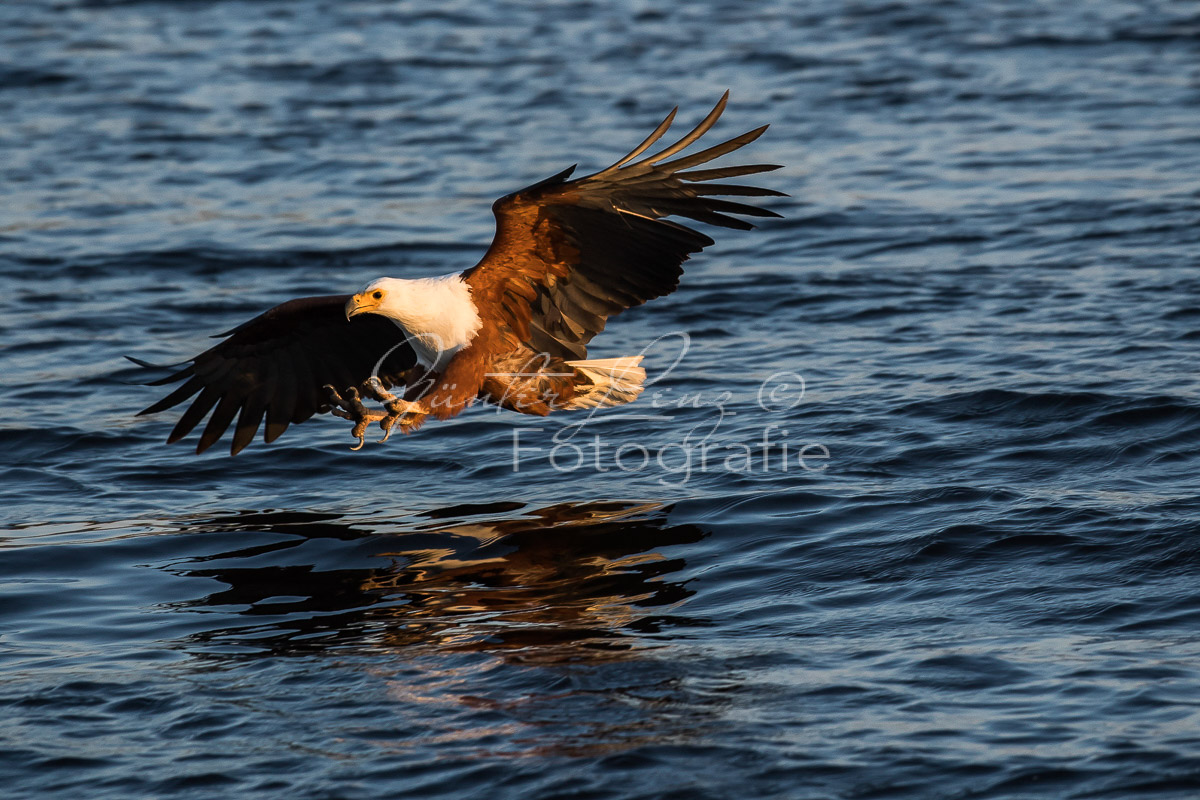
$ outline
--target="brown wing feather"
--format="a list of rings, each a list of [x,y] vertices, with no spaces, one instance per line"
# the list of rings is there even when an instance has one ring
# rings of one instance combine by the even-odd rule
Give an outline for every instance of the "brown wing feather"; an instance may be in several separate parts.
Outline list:
[[[675,110],[637,148],[605,170],[576,180],[568,180],[574,167],[497,201],[493,207],[498,226],[493,243],[479,264],[463,274],[478,300],[494,304],[513,333],[539,351],[563,358],[584,358],[588,341],[603,329],[608,317],[674,290],[688,255],[714,243],[707,235],[663,217],[677,216],[720,227],[747,229],[755,227],[739,216],[776,217],[775,212],[713,196],[784,196],[780,191],[711,181],[774,170],[778,165],[741,165],[684,172],[749,144],[766,131],[766,125],[692,155],[667,161],[702,137],[714,125],[726,106],[728,91],[703,121],[681,139],[656,154],[634,161],[664,135],[675,115]]]
[[[322,385],[331,384],[340,390],[361,385],[387,350],[399,345],[383,362],[379,377],[388,386],[402,383],[402,374],[416,363],[415,355],[403,332],[389,319],[375,315],[360,315],[346,321],[344,309],[348,295],[296,299],[278,306],[228,332],[223,342],[193,358],[187,367],[151,385],[162,385],[185,379],[185,383],[140,414],[158,413],[198,395],[169,434],[168,443],[185,437],[212,411],[198,444],[197,453],[203,452],[220,438],[237,417],[230,453],[234,455],[250,443],[265,417],[267,421],[264,438],[270,443],[292,423],[302,422],[324,408]]]

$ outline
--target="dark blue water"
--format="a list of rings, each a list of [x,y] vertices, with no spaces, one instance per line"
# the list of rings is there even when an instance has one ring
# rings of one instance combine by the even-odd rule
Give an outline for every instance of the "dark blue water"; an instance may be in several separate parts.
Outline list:
[[[1197,3],[865,2],[438,4],[395,2],[7,2],[0,4],[0,502],[0,782],[9,798],[767,798],[1192,798],[1200,791],[1200,363],[1200,7]],[[787,165],[759,182],[791,193],[759,232],[720,231],[674,295],[615,319],[592,352],[600,357],[647,351],[654,384],[634,407],[595,418],[567,443],[566,416],[535,420],[479,409],[356,454],[343,421],[319,418],[234,458],[162,444],[174,418],[133,417],[156,397],[122,355],[172,362],[200,351],[214,334],[292,296],[348,292],[376,277],[449,273],[473,264],[491,238],[491,200],[578,161],[584,171],[611,164],[678,103],[696,121],[728,86],[733,99],[718,134],[774,123],[750,159]]]

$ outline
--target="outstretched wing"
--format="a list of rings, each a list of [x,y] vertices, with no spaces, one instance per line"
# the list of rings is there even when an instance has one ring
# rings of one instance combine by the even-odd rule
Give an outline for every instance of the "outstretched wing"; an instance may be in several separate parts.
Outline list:
[[[677,108],[633,151],[603,171],[569,182],[574,167],[497,201],[493,207],[498,226],[492,245],[479,264],[463,274],[475,295],[495,304],[514,333],[537,350],[565,358],[584,358],[588,341],[605,327],[608,316],[674,291],[688,255],[714,243],[707,235],[663,217],[677,216],[721,227],[748,229],[754,226],[739,216],[778,217],[773,211],[716,197],[721,196],[785,196],[771,189],[713,181],[779,169],[779,165],[741,165],[695,170],[691,169],[749,144],[767,130],[765,125],[702,151],[668,161],[704,135],[720,117],[729,96],[727,91],[707,117],[682,139],[652,156],[634,161],[663,136],[676,116]]]
[[[416,357],[402,330],[386,317],[362,314],[347,321],[344,310],[349,294],[298,299],[279,305],[230,331],[223,342],[193,358],[187,368],[149,385],[162,385],[186,379],[182,385],[139,414],[157,413],[197,395],[167,438],[168,444],[183,438],[212,410],[198,443],[197,453],[203,452],[220,438],[237,415],[230,454],[241,451],[253,438],[265,415],[264,441],[273,442],[292,423],[300,423],[329,407],[322,387],[328,383],[341,390],[362,385],[380,362],[379,377],[388,386],[401,383],[401,374],[416,364]]]

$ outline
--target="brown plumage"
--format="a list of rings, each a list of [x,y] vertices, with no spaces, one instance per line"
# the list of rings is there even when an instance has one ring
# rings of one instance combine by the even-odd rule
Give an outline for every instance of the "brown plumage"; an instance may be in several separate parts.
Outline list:
[[[199,393],[167,439],[170,443],[184,437],[212,410],[197,447],[200,453],[216,441],[237,415],[231,453],[246,447],[265,416],[265,441],[274,441],[288,425],[327,411],[358,421],[357,434],[366,426],[361,404],[353,412],[344,394],[356,401],[360,390],[388,403],[389,412],[367,412],[389,432],[394,423],[409,433],[427,417],[450,418],[478,398],[524,413],[546,414],[556,410],[627,402],[638,395],[644,375],[634,360],[586,361],[588,344],[614,314],[675,290],[687,257],[714,242],[708,236],[664,217],[681,217],[716,226],[743,229],[754,227],[739,216],[774,217],[775,212],[716,196],[782,196],[775,190],[713,181],[778,169],[764,164],[692,169],[755,141],[767,125],[691,155],[671,159],[705,134],[725,110],[727,92],[704,120],[678,142],[653,155],[639,159],[669,129],[675,110],[635,150],[605,170],[570,181],[573,167],[497,201],[492,208],[498,222],[493,242],[479,263],[458,276],[422,281],[378,280],[358,294],[292,300],[231,331],[223,342],[191,360],[191,365],[155,385],[186,379],[184,384],[141,414],[160,412]],[[426,307],[424,297],[449,297],[444,321]],[[384,391],[391,386],[405,387],[403,400]]]

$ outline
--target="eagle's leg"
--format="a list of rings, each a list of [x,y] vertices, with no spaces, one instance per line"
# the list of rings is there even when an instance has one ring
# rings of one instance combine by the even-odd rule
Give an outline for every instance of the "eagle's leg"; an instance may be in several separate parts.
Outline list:
[[[351,434],[358,439],[358,444],[350,449],[359,450],[364,446],[366,430],[371,421],[387,418],[387,412],[369,409],[362,403],[358,390],[353,387],[348,388],[344,397],[330,384],[323,387],[326,391],[331,404],[330,413],[341,418],[349,420],[355,423]]]
[[[371,376],[364,385],[368,393],[375,399],[384,404],[387,414],[380,419],[380,426],[385,433],[380,443],[386,442],[390,437],[393,428],[398,422],[402,432],[406,434],[420,426],[426,413],[417,402],[411,402],[398,397],[385,389],[377,377]]]

